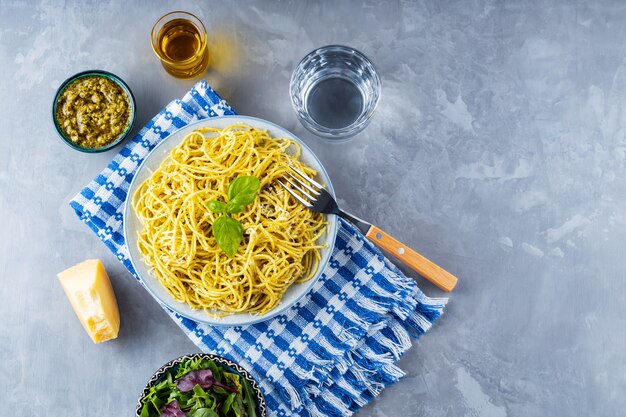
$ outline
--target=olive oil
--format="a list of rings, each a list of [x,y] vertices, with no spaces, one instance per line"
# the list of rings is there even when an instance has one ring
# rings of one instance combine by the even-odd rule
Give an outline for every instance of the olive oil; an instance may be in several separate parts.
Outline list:
[[[153,46],[165,69],[171,74],[179,78],[191,78],[205,71],[209,62],[209,56],[206,38],[206,32],[203,26],[199,27],[195,22],[184,17],[175,17],[162,24],[155,39],[153,39]]]

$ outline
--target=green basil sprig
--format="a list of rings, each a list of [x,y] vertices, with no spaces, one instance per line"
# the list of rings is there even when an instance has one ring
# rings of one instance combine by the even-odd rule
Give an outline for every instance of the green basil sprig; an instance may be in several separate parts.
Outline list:
[[[229,185],[227,193],[228,199],[228,203],[216,200],[213,200],[206,203],[207,208],[214,213],[227,213],[218,217],[214,222],[212,226],[213,234],[219,247],[226,253],[229,258],[233,258],[243,238],[243,227],[241,223],[227,215],[242,212],[245,206],[251,204],[254,200],[260,187],[260,180],[255,176],[241,176],[233,180]]]
[[[222,215],[213,222],[212,229],[213,233],[219,247],[232,259],[243,238],[243,227],[240,222],[226,215]]]

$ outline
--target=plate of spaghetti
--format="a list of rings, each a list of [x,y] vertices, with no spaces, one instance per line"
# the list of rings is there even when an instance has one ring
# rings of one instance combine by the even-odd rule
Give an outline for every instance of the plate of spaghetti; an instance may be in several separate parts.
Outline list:
[[[131,182],[124,212],[124,230],[131,263],[144,285],[155,298],[170,309],[193,320],[214,325],[247,325],[274,317],[292,306],[311,289],[328,263],[337,233],[337,218],[309,211],[281,187],[279,181],[291,166],[318,180],[334,195],[332,184],[320,161],[302,141],[286,130],[270,122],[255,118],[240,116],[224,116],[197,121],[173,133],[156,146],[145,159]]]

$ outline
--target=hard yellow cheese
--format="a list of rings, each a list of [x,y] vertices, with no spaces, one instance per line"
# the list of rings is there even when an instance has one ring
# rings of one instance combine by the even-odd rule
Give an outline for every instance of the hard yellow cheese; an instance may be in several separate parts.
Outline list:
[[[59,279],[66,295],[84,328],[95,344],[118,337],[120,321],[116,298],[108,276],[100,260],[95,259],[82,262],[58,274]]]

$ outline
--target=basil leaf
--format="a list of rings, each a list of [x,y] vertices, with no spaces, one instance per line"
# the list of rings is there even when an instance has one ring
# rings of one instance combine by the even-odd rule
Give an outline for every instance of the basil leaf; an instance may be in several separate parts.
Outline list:
[[[214,411],[209,408],[201,408],[190,414],[190,417],[219,417],[219,415]]]
[[[240,222],[225,215],[222,215],[215,220],[212,226],[212,230],[218,246],[226,253],[228,257],[232,259],[236,252],[238,247],[242,240],[243,236],[243,228]]]
[[[227,194],[230,202],[244,206],[252,203],[253,202],[260,187],[260,182],[258,178],[254,176],[241,176],[232,181],[229,186]]]
[[[241,205],[239,205],[231,201],[225,207],[225,211],[230,214],[239,213],[243,211],[244,207]]]
[[[251,204],[254,200],[256,196],[256,193],[252,194],[240,194],[235,197],[231,202],[235,204],[243,206]]]
[[[215,200],[214,200],[206,203],[205,203],[207,208],[212,212],[215,213],[220,213],[224,212],[227,208],[227,205],[223,202]]]

